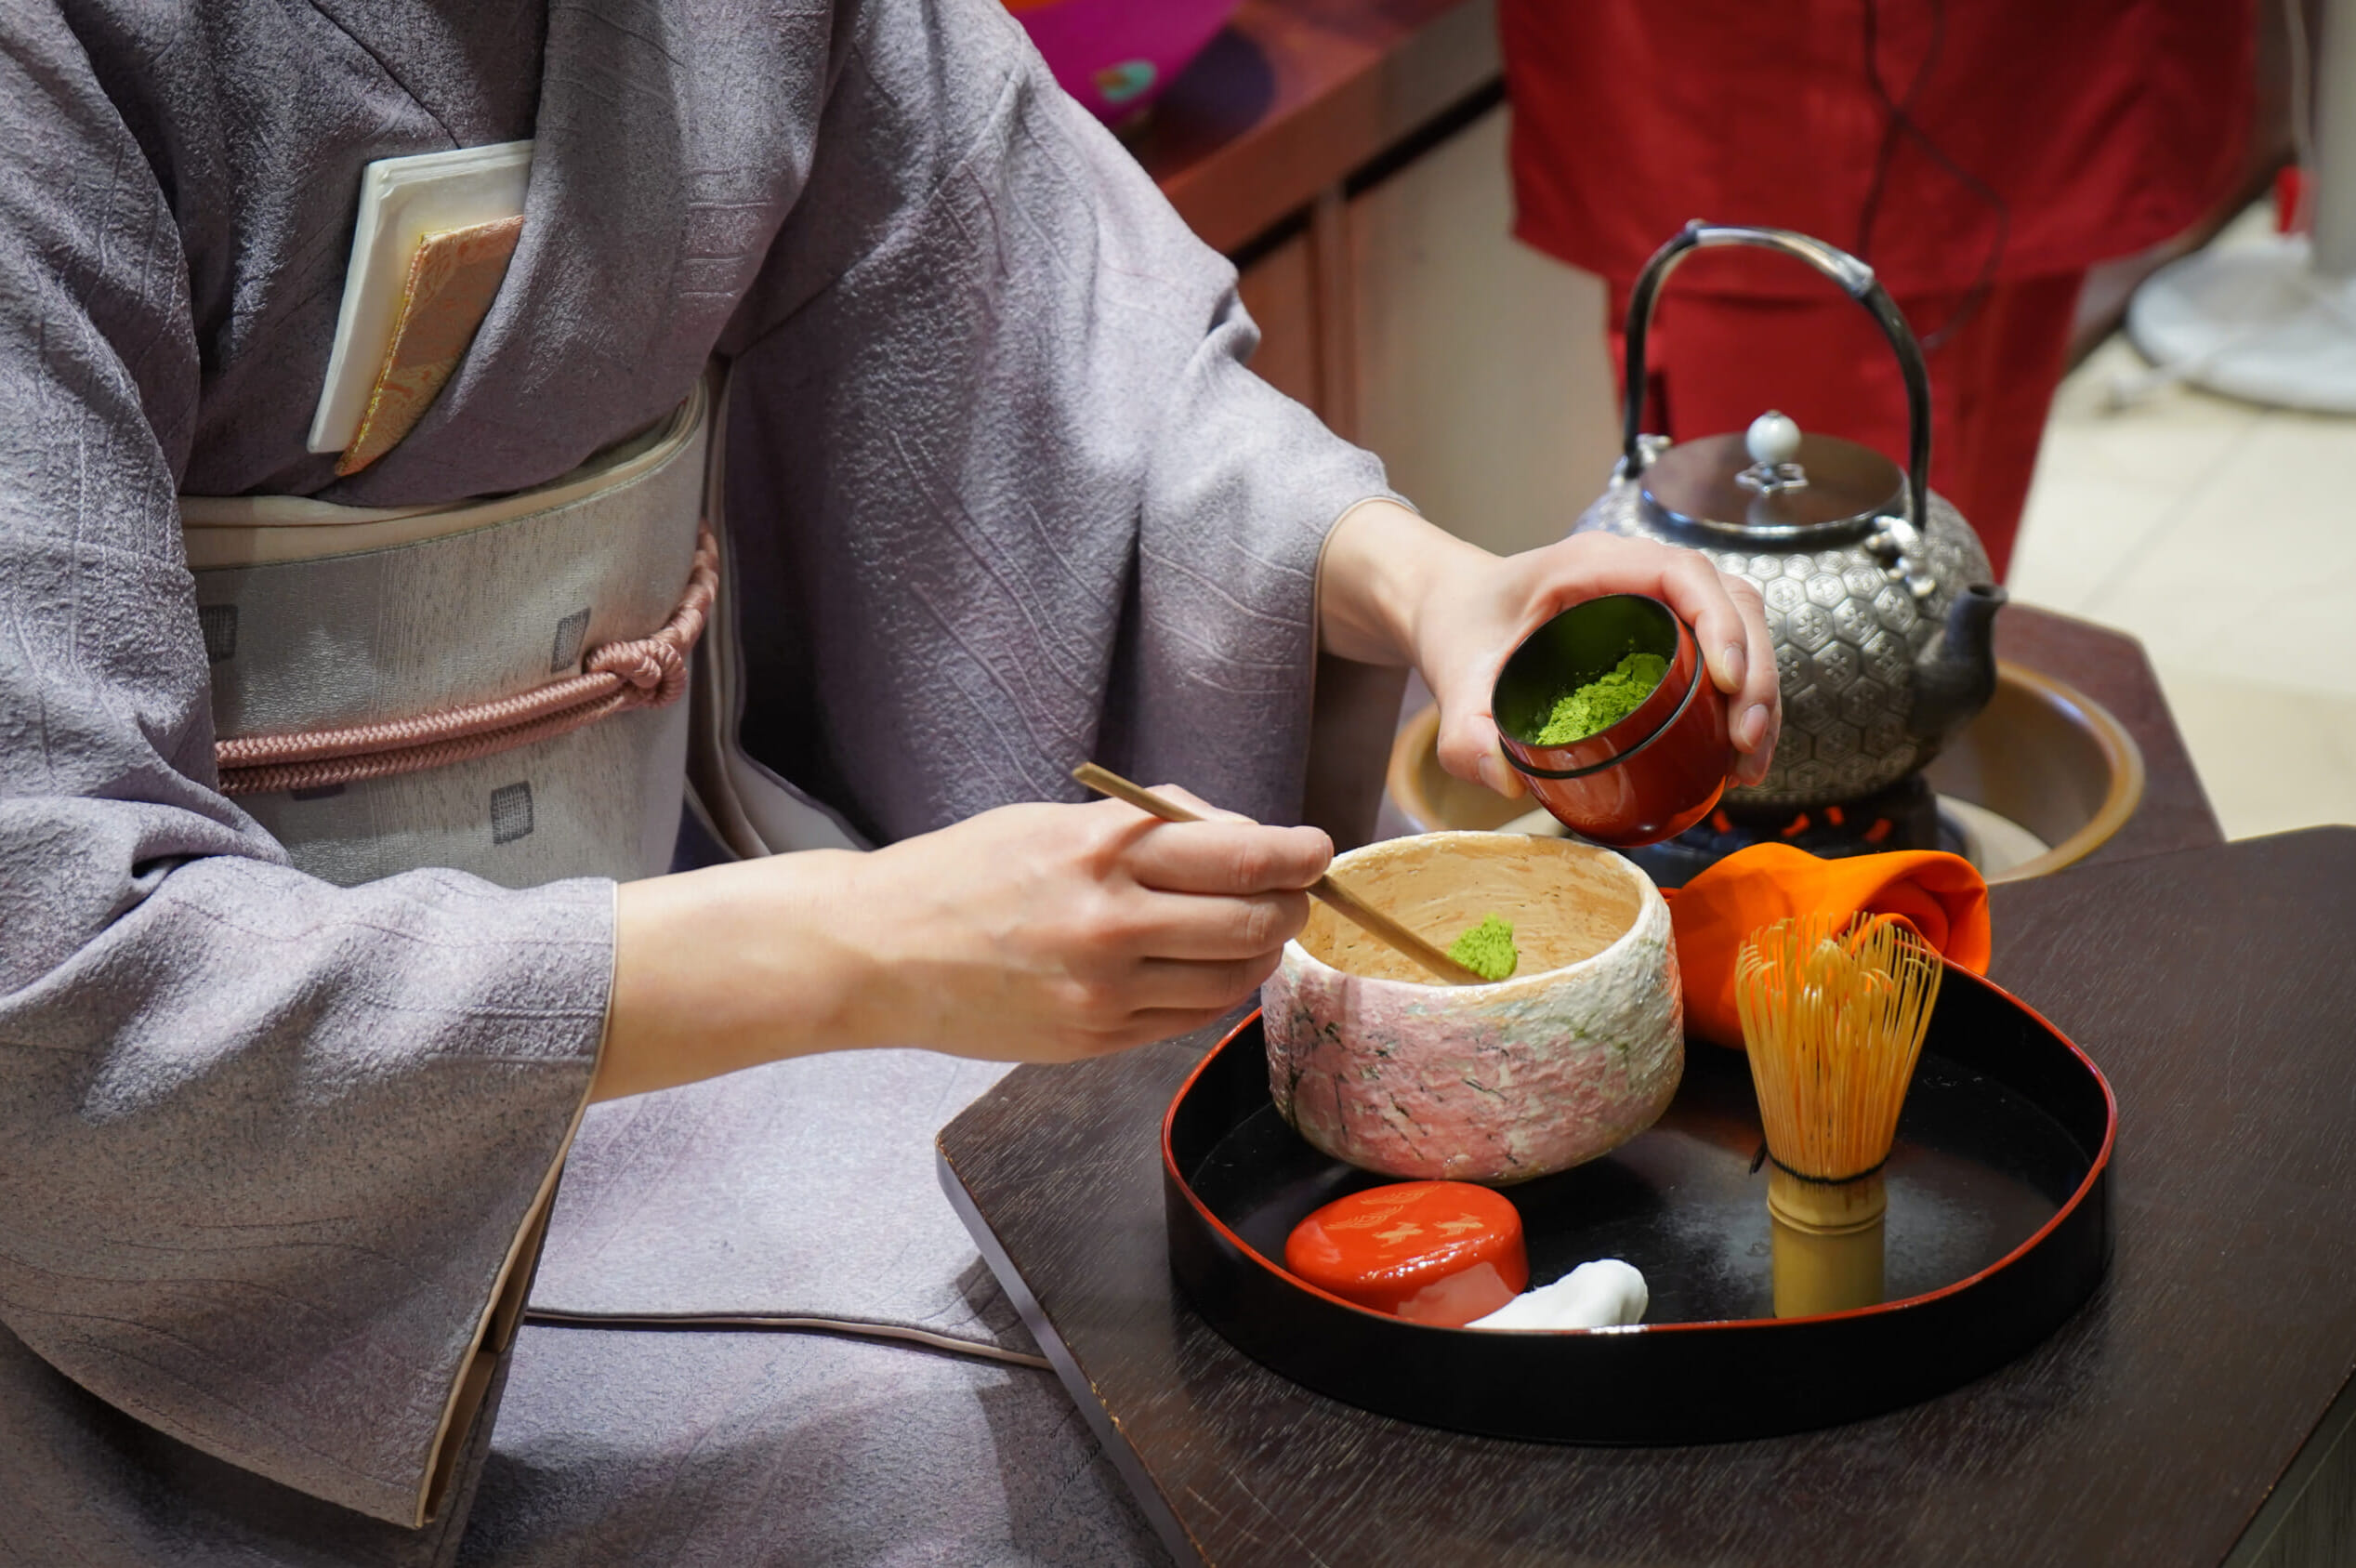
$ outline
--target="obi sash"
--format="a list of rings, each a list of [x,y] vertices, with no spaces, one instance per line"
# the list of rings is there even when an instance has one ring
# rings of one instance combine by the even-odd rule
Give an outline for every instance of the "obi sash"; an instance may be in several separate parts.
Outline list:
[[[689,725],[686,706],[655,688],[586,722],[532,711],[534,695],[582,676],[600,648],[638,642],[666,629],[690,646],[703,618],[687,600],[697,568],[710,400],[701,386],[669,419],[547,484],[496,499],[439,507],[358,508],[296,497],[182,498],[183,529],[208,660],[223,784],[308,873],[348,886],[422,866],[453,866],[515,888],[576,876],[640,876],[666,869],[678,828]],[[686,681],[683,648],[669,694],[676,699]]]
[[[721,592],[715,386],[701,384],[672,416],[549,483],[495,499],[416,507],[361,508],[297,497],[182,497],[183,529],[208,659],[222,787],[280,841],[301,870],[347,886],[424,866],[453,867],[515,888],[581,875],[633,879],[670,866],[693,737],[714,837],[737,856],[856,843],[832,814],[744,753],[735,741],[741,700],[732,613]]]

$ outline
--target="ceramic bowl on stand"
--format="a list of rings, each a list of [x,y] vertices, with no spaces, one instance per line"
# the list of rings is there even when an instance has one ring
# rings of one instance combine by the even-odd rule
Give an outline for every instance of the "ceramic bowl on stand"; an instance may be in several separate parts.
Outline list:
[[[1520,964],[1505,982],[1459,987],[1432,983],[1406,959],[1319,905],[1262,990],[1270,1090],[1278,1113],[1316,1149],[1362,1168],[1399,1178],[1513,1183],[1561,1170],[1605,1153],[1652,1125],[1671,1100],[1683,1071],[1682,998],[1666,904],[1650,880],[1626,858],[1590,846],[1516,835],[1442,833],[1379,842],[1337,857],[1334,873],[1409,927],[1442,943],[1494,913],[1512,923]]]

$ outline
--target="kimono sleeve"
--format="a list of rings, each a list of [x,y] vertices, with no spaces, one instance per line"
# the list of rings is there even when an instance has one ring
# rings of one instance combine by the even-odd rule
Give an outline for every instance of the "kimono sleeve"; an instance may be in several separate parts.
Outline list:
[[[730,525],[762,598],[746,628],[749,655],[790,675],[748,700],[744,733],[781,771],[840,806],[874,836],[897,838],[1009,800],[1072,797],[1071,766],[1090,756],[1138,777],[1178,782],[1261,820],[1298,820],[1311,710],[1318,556],[1333,524],[1354,503],[1390,494],[1380,464],[1248,370],[1258,334],[1238,299],[1235,269],[1194,236],[1127,151],[1059,87],[1019,26],[994,0],[863,0],[839,7],[839,58],[809,179],[722,349],[733,354]]]
[[[465,1433],[486,1382],[484,1336],[584,1103],[600,1040],[612,966],[612,884],[578,882],[512,893],[455,874],[422,873],[344,890],[297,874],[270,837],[215,790],[206,664],[174,500],[198,401],[201,371],[178,231],[154,166],[57,13],[39,4],[12,10],[0,57],[0,1326],[92,1394],[175,1439],[306,1494],[405,1526],[430,1514],[440,1459]]]

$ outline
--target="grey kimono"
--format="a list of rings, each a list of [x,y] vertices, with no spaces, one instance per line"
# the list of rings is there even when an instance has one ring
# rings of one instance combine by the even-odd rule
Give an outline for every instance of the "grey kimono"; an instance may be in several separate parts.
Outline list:
[[[708,1309],[762,1321],[866,1316],[1001,1352],[994,1363],[834,1334],[527,1327],[510,1356],[491,1309],[576,1126],[602,1024],[612,951],[611,884],[577,880],[517,890],[432,869],[342,889],[308,877],[214,784],[207,671],[174,496],[289,493],[371,506],[452,499],[537,484],[671,411],[715,356],[734,365],[727,494],[748,666],[747,748],[878,841],[924,831],[1007,800],[1072,796],[1065,770],[1089,755],[1280,820],[1298,810],[1308,717],[1314,566],[1323,532],[1381,471],[1241,368],[1255,338],[1225,265],[1195,243],[1115,143],[1060,96],[994,0],[16,0],[0,10],[0,1561],[33,1563],[1115,1561],[1149,1548],[1073,1414],[957,1244],[921,1142],[990,1073],[906,1052],[764,1070],[590,1114],[554,1219],[540,1289],[551,1321],[588,1324]],[[375,468],[343,482],[304,440],[333,330],[361,167],[374,158],[536,137],[522,243],[481,333],[422,424]],[[820,1259],[791,1235],[697,1231],[754,1220],[784,1158],[861,1176],[841,1192],[890,1244]]]

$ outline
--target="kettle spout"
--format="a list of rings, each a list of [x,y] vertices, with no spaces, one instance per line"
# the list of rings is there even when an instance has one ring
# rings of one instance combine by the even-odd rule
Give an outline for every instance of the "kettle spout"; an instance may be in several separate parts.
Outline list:
[[[1949,607],[1945,624],[1918,654],[1906,729],[1921,745],[1925,762],[1984,708],[1994,694],[1996,679],[1992,631],[1996,613],[2009,600],[2006,589],[1994,584],[1973,584],[1959,592]]]

